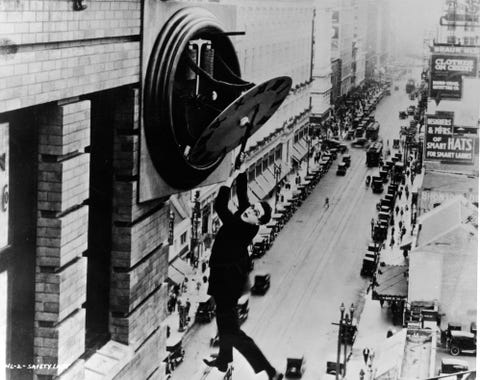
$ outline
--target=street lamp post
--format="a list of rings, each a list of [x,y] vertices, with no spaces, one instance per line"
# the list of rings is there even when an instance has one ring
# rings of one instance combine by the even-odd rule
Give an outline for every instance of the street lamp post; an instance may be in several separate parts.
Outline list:
[[[278,199],[278,185],[281,174],[281,166],[280,162],[279,164],[274,163],[274,168],[275,186],[275,192],[274,211],[276,212],[277,203]]]
[[[344,325],[344,342],[343,340],[344,346],[344,358],[343,377],[345,378],[347,371],[347,347],[348,343],[347,341],[347,337],[350,337],[352,322],[353,324],[353,316],[355,309],[353,303],[352,303],[349,309],[350,313],[350,318],[348,314],[345,316]]]
[[[307,135],[306,139],[307,145],[307,169],[306,173],[308,177],[309,174],[309,168],[310,156],[311,144],[312,140],[310,135]]]
[[[345,308],[345,307],[342,301],[340,308],[340,313],[339,328],[338,335],[337,350],[336,371],[336,380],[339,380],[340,366],[341,343],[342,339],[343,331],[342,331]]]

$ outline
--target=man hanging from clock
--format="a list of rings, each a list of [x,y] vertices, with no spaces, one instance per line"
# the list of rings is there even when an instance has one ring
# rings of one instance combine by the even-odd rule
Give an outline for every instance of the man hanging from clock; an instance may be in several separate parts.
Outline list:
[[[219,338],[219,354],[214,360],[203,359],[208,366],[215,367],[222,372],[226,372],[229,364],[233,359],[232,350],[234,346],[246,359],[256,373],[266,371],[270,380],[280,380],[284,377],[272,366],[252,339],[240,329],[237,311],[237,301],[248,288],[248,282],[249,257],[247,248],[259,229],[259,225],[268,223],[271,216],[271,208],[267,202],[249,203],[247,192],[247,180],[243,163],[244,157],[242,152],[239,156],[240,167],[219,190],[215,203],[214,208],[223,224],[216,235],[209,264],[210,270],[208,293],[213,296],[216,304],[216,316]],[[231,186],[234,179],[236,179],[236,190],[238,202],[238,209],[233,214],[228,207]]]

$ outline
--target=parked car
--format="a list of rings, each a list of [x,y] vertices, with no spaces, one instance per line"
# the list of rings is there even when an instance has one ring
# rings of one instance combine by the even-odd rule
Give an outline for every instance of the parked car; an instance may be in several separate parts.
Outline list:
[[[401,120],[406,119],[408,115],[407,114],[405,111],[399,111],[399,117]]]
[[[196,322],[203,323],[207,323],[211,321],[215,315],[215,303],[213,297],[212,297],[208,295],[206,297],[199,301],[198,307],[196,312],[195,317]]]
[[[246,294],[239,298],[239,299],[237,303],[237,311],[239,322],[242,323],[247,319],[249,312],[249,296],[250,295]]]
[[[362,137],[363,138],[358,138],[351,143],[351,146],[354,147],[358,147],[362,148],[364,147],[368,140],[367,139]]]
[[[449,332],[448,345],[449,353],[453,356],[457,356],[463,353],[471,353],[476,355],[476,338],[474,334],[468,331],[458,330],[452,330]]]
[[[262,295],[266,293],[270,286],[270,274],[256,274],[254,278],[254,283],[251,289],[251,293],[254,294],[260,294]]]
[[[183,349],[182,342],[182,336],[177,335],[167,339],[166,345],[166,349],[167,355],[163,360],[166,364],[166,373],[167,375],[174,371],[175,368],[183,362],[185,354],[185,350]]]
[[[451,358],[443,358],[441,361],[441,367],[438,374],[440,375],[445,374],[449,374],[459,372],[468,371],[469,367],[467,362],[463,360]]]
[[[342,156],[342,162],[344,162],[348,168],[349,166],[350,168],[351,162],[351,156],[347,154]]]

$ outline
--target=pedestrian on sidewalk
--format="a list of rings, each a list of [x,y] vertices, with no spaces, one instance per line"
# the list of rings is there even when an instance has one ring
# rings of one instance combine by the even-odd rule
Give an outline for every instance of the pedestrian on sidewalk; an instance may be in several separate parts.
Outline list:
[[[259,230],[259,225],[269,223],[271,216],[271,208],[267,202],[249,203],[247,192],[247,179],[243,163],[244,157],[240,154],[241,167],[235,171],[234,175],[228,179],[226,184],[220,188],[213,207],[223,224],[216,234],[210,259],[210,274],[208,292],[214,299],[216,306],[216,318],[219,337],[219,351],[216,359],[203,359],[204,363],[211,367],[215,367],[222,372],[227,372],[229,363],[233,361],[233,346],[237,349],[251,365],[255,373],[266,371],[269,380],[279,380],[283,378],[283,374],[279,373],[270,363],[252,339],[240,329],[237,310],[238,300],[249,287],[248,247]],[[238,210],[233,214],[228,207],[232,182],[236,178],[236,189],[238,204]]]
[[[400,215],[403,220],[403,218],[404,212],[403,207],[402,207],[400,211]]]
[[[324,208],[327,208],[328,210],[329,206],[329,199],[327,196],[325,199]]]
[[[371,232],[373,233],[374,228],[375,224],[375,221],[373,217],[371,220]]]
[[[401,230],[403,225],[402,219],[401,221],[400,219],[398,224],[399,226],[399,230]]]
[[[390,242],[390,247],[392,250],[395,243],[394,237],[392,234]]]
[[[397,205],[395,208],[395,212],[397,216],[399,211],[399,206]]]
[[[370,353],[370,349],[367,347],[362,350],[364,351],[362,351],[365,364],[367,364]]]

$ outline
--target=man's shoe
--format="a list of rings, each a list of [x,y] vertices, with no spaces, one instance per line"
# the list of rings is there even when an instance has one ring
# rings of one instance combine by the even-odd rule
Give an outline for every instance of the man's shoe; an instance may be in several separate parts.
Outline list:
[[[278,373],[278,371],[273,377],[269,377],[269,380],[282,380],[284,376],[282,373]]]
[[[212,367],[216,367],[219,371],[224,372],[226,372],[228,368],[228,364],[219,363],[218,364],[216,359],[209,360],[204,358],[203,361],[207,366]]]

